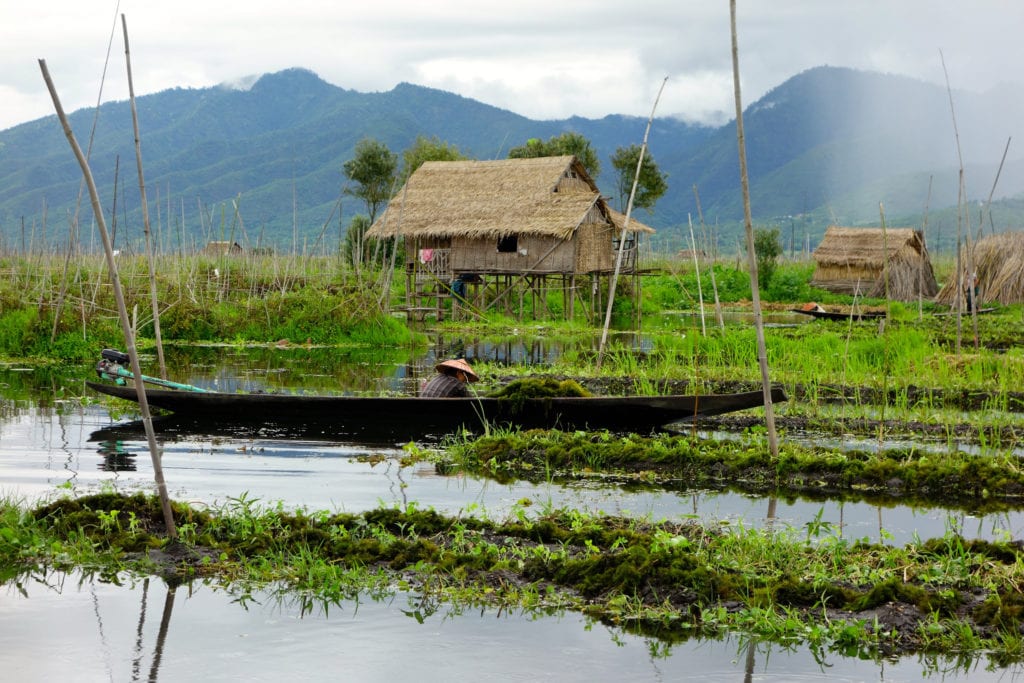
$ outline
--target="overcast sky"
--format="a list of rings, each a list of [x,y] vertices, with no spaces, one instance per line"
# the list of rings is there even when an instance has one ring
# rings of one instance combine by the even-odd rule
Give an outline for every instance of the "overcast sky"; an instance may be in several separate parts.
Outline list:
[[[484,0],[261,1],[45,0],[41,6],[19,0],[0,0],[0,129],[55,113],[37,61],[44,58],[66,112],[96,105],[110,48],[102,101],[125,100],[128,94],[120,14],[127,19],[136,96],[176,87],[205,87],[292,67],[307,68],[334,85],[363,92],[387,91],[403,81],[449,91],[536,119],[564,118],[575,114],[595,119],[611,113],[649,116],[662,80],[668,78],[656,114],[718,124],[732,117],[733,103],[728,0],[516,0],[501,3]],[[940,50],[954,90],[979,90],[1024,78],[1024,3],[1019,0],[738,0],[738,33],[744,106],[802,70],[825,64],[907,75],[945,85]]]

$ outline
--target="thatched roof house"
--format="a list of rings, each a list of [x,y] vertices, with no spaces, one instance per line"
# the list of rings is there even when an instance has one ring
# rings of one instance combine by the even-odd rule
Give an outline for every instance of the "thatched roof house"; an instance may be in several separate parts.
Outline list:
[[[921,231],[908,228],[857,228],[829,226],[822,241],[812,255],[817,265],[810,285],[834,292],[874,297],[886,297],[886,287],[882,272],[888,272],[888,295],[891,300],[911,301],[921,296],[931,298],[937,293],[938,287]]]
[[[203,254],[211,255],[240,254],[245,250],[237,242],[225,241],[209,241],[203,250]]]
[[[433,261],[435,256],[445,259],[448,273],[569,274],[609,272],[615,265],[614,239],[621,235],[624,216],[611,210],[580,162],[572,156],[486,161],[447,161],[427,162],[414,172],[366,234],[371,239],[402,237],[405,243],[407,268]],[[654,231],[630,218],[629,234]]]
[[[996,302],[1005,305],[1024,302],[1024,231],[1002,233],[985,237],[977,241],[974,247],[974,263],[976,278],[978,305]],[[935,298],[936,302],[955,305],[959,284],[955,272]],[[967,269],[967,260],[965,256],[963,268]]]

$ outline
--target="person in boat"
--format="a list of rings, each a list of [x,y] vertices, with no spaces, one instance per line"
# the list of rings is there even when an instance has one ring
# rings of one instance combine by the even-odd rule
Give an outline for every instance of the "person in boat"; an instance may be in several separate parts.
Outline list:
[[[465,397],[469,395],[468,383],[478,381],[479,377],[465,359],[457,359],[445,360],[434,367],[438,374],[423,386],[420,392],[420,397],[428,398],[451,397]]]

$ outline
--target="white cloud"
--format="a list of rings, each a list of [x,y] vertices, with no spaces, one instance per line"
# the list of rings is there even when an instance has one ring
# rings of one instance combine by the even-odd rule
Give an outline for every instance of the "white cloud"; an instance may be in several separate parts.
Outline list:
[[[669,77],[658,111],[694,120],[719,120],[733,111],[728,1],[697,0],[575,0],[496,3],[462,0],[383,0],[361,5],[314,0],[223,2],[129,0],[98,2],[49,0],[45,18],[39,7],[13,0],[0,0],[0,128],[54,113],[36,59],[44,58],[67,111],[95,104],[112,35],[103,100],[127,98],[120,13],[127,17],[135,90],[140,95],[175,87],[204,87],[292,67],[308,68],[339,87],[364,91],[386,91],[402,80],[447,90],[534,118],[599,117],[613,113],[647,116],[663,77]],[[863,0],[839,3],[814,0],[738,0],[738,27],[744,103],[749,103],[801,70],[824,64],[899,73],[943,84],[939,49],[943,50],[953,87],[983,89],[1016,76],[1016,65],[1024,61],[1024,43],[1015,35],[1024,18],[1024,5],[998,0]]]

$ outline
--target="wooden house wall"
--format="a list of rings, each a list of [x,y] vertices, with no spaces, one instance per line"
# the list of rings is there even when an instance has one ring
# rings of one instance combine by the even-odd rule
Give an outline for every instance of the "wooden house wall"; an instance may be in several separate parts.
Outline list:
[[[614,268],[615,256],[613,249],[613,227],[607,223],[585,223],[578,231],[578,244],[576,266],[576,273],[590,273],[610,270]]]
[[[517,242],[517,252],[498,252],[498,239],[463,238],[455,237],[452,241],[452,270],[458,273],[511,273],[516,274],[526,272],[541,274],[550,273],[573,273],[575,247],[573,242],[549,236],[519,235]]]

